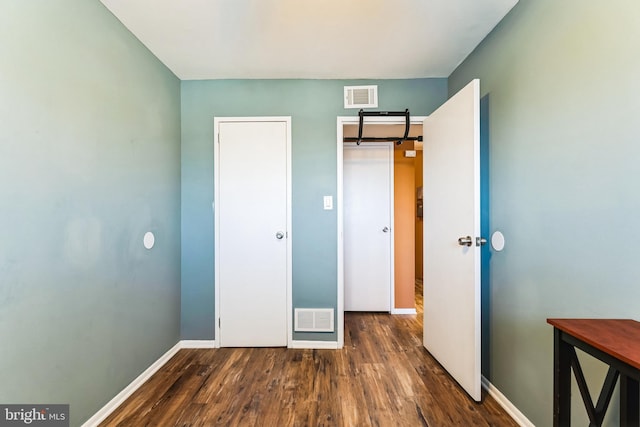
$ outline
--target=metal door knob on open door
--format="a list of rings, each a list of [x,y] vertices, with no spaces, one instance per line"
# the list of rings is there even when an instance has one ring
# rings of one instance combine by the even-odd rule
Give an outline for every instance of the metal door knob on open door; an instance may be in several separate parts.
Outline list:
[[[458,244],[461,246],[470,246],[473,244],[473,240],[470,235],[465,237],[460,237],[458,240]]]
[[[280,240],[284,238],[284,233],[280,231],[279,230],[276,234],[276,238],[279,240]]]
[[[390,230],[389,228],[385,226],[382,230],[385,234],[386,233],[390,231]]]

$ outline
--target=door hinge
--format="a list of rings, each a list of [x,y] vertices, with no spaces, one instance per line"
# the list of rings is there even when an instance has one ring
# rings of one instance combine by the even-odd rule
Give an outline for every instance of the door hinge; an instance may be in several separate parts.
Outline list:
[[[219,327],[221,327],[221,322],[220,317],[218,320],[219,320],[218,324],[219,322]]]

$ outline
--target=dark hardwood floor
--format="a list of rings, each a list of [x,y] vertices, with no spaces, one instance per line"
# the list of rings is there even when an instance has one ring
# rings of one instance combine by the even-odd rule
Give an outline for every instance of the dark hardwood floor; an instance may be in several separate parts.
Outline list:
[[[485,395],[481,404],[472,401],[422,346],[422,300],[418,299],[419,315],[394,315],[374,313],[346,313],[345,318],[345,344],[343,350],[300,350],[280,348],[234,348],[182,350],[103,422],[101,426],[374,426],[513,426],[517,425],[490,396]]]

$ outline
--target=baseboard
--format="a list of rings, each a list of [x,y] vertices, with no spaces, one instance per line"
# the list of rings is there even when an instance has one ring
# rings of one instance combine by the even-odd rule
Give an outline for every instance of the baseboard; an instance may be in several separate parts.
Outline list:
[[[179,342],[180,348],[187,349],[209,349],[218,347],[216,340],[183,340]]]
[[[416,309],[414,308],[394,308],[391,310],[391,314],[396,315],[416,315],[417,313]]]
[[[521,427],[535,427],[535,425],[514,405],[488,380],[482,375],[482,385],[487,391],[500,405]]]
[[[339,347],[337,341],[311,341],[293,340],[288,348],[299,349],[338,349]]]
[[[143,372],[103,407],[82,425],[82,427],[93,427],[98,425],[103,421],[143,384],[167,362],[182,348],[179,342],[169,350]]]

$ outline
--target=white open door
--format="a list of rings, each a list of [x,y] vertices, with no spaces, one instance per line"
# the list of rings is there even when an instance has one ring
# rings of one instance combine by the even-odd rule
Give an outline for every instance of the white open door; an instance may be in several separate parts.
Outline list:
[[[480,185],[479,80],[474,80],[450,99],[424,121],[424,185],[424,346],[467,392],[476,401],[481,401],[480,254]]]

